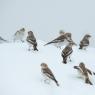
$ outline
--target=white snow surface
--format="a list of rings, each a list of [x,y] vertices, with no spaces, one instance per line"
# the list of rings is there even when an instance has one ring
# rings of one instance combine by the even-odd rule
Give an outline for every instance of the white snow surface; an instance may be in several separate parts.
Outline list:
[[[46,43],[45,42],[38,40],[38,47],[39,51],[38,52],[36,51],[30,50],[32,51],[28,51],[28,44],[26,43],[6,43],[0,44],[0,95],[95,95],[95,77],[94,75],[90,77],[93,84],[94,85],[85,84],[84,80],[81,78],[79,78],[79,76],[76,70],[72,68],[74,67],[72,66],[79,65],[80,62],[84,62],[86,64],[86,68],[87,67],[93,71],[95,71],[95,48],[88,47],[86,51],[84,50],[80,50],[79,51],[78,46],[74,46],[73,49],[74,51],[71,57],[72,61],[73,62],[68,62],[68,64],[63,64],[62,61],[61,52],[63,48],[62,46],[62,49],[59,49],[51,45],[46,46],[42,46]],[[43,62],[47,63],[50,69],[51,69],[59,83],[60,86],[58,88],[56,85],[51,79],[50,84],[46,84],[42,75],[40,64]]]

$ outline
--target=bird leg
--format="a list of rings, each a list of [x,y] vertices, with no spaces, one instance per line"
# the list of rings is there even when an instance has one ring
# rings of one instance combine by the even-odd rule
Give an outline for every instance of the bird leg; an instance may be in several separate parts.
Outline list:
[[[91,81],[90,82],[89,78],[86,78],[85,81],[85,83],[92,85],[93,85]]]
[[[35,50],[38,51],[37,46],[33,45],[35,46],[33,46],[34,50],[35,52]]]
[[[69,61],[72,62],[71,58],[70,57],[69,55]]]

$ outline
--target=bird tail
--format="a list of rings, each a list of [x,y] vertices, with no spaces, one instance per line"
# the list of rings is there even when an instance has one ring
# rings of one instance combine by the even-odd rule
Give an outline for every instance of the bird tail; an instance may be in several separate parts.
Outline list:
[[[67,62],[67,56],[66,56],[63,54],[61,54],[61,55],[63,59],[63,63],[66,64]]]
[[[90,82],[89,78],[86,78],[85,81],[85,83],[87,83],[91,85],[93,85],[91,81]]]
[[[45,46],[51,44],[53,42],[49,42],[44,45]]]
[[[59,86],[59,84],[57,80],[55,78],[54,80],[57,86]]]

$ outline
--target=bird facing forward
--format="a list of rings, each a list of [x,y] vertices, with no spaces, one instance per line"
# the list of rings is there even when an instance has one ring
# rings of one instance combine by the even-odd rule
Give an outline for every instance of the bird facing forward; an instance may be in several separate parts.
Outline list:
[[[82,62],[78,65],[80,66],[74,66],[74,69],[77,69],[80,74],[85,78],[85,83],[92,85],[93,85],[89,78],[89,74],[92,75],[92,74],[95,75],[95,72],[93,72],[87,68],[86,67],[84,63]]]
[[[80,45],[79,49],[82,49],[87,47],[88,45],[89,47],[89,38],[91,38],[91,35],[87,34],[86,34],[80,42],[80,43],[79,47]]]
[[[29,50],[28,48],[29,52],[32,45],[35,52],[35,50],[38,51],[37,46],[37,42],[35,37],[32,31],[29,31],[28,34],[26,41],[29,43]]]

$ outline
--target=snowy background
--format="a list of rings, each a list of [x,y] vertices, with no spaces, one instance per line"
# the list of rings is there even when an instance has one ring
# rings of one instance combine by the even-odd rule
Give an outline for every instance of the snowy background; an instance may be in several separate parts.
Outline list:
[[[93,0],[0,0],[0,36],[1,36],[6,39],[10,40],[15,32],[20,29],[20,28],[25,27],[26,31],[32,30],[37,38],[38,46],[39,51],[37,52],[32,51],[28,52],[28,46],[26,42],[24,43],[17,42],[15,43],[6,43],[0,44],[0,95],[95,95],[95,76],[90,76],[91,82],[92,80],[93,85],[85,84],[83,79],[79,77],[77,71],[73,69],[74,64],[75,65],[79,65],[80,62],[84,62],[88,68],[95,72],[95,48],[92,47],[93,46],[95,47],[95,11],[95,1]],[[51,45],[44,47],[43,45],[54,38],[59,35],[59,33],[58,35],[60,29],[62,29],[67,32],[72,32],[74,41],[78,44],[84,35],[84,34],[88,33],[92,35],[90,48],[89,46],[86,51],[78,49],[78,46],[73,47],[74,52],[73,53],[71,57],[72,61],[73,62],[68,62],[68,64],[62,64],[62,60],[61,53],[62,49],[59,49]],[[58,88],[52,80],[49,84],[44,83],[43,79],[44,79],[41,73],[41,70],[40,65],[42,62],[46,62],[52,70],[54,74],[60,85]]]
[[[73,47],[74,52],[73,53],[71,57],[72,61],[73,62],[68,62],[68,64],[63,64],[62,61],[61,52],[62,50],[55,47],[51,45],[47,46],[42,46],[46,43],[40,40],[36,40],[38,41],[38,47],[39,51],[37,52],[32,51],[28,51],[28,47],[27,43],[6,43],[0,44],[0,95],[95,95],[95,76],[90,76],[91,81],[93,84],[94,85],[85,84],[84,79],[82,79],[75,69],[72,67],[79,64],[80,62],[84,62],[85,64],[90,70],[95,71],[95,53],[94,55],[95,49],[93,48],[89,48],[85,51],[83,50],[79,50],[78,47]],[[43,62],[47,63],[49,67],[52,71],[54,74],[60,85],[58,88],[55,83],[52,80],[49,85],[44,82],[44,78],[41,72],[41,69],[40,64]]]
[[[16,31],[17,30],[23,27],[25,27],[27,31],[29,30],[33,30],[33,31],[37,37],[37,38],[42,40],[49,41],[57,36],[60,29],[63,29],[64,31],[73,33],[73,39],[78,43],[85,33],[90,33],[92,36],[91,46],[95,46],[95,25],[95,11],[94,13],[95,5],[95,0],[0,0],[0,36],[1,36],[7,39],[11,39],[10,38]]]

